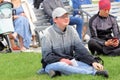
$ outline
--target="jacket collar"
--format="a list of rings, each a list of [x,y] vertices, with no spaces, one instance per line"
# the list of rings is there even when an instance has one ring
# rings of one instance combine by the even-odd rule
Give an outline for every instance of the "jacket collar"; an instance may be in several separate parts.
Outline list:
[[[65,32],[67,31],[67,29],[66,27],[64,31],[63,31],[55,24],[53,24],[53,29],[58,33],[62,35],[66,33]]]
[[[99,15],[99,11],[97,15],[102,19],[107,19],[107,17],[103,17]]]

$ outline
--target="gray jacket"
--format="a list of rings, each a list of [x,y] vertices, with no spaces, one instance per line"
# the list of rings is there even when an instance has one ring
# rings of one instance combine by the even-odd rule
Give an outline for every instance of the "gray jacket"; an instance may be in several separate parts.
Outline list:
[[[50,16],[48,17],[52,17],[52,12],[55,8],[59,7],[63,7],[64,9],[64,5],[62,1],[63,0],[44,0],[43,3],[43,7],[46,14]]]
[[[88,50],[85,48],[80,39],[77,32],[73,27],[69,26],[67,26],[66,30],[64,32],[62,31],[54,24],[54,25],[47,28],[44,32],[44,36],[42,38],[42,53],[44,62],[48,64],[60,61],[60,59],[64,58],[68,59],[72,59],[75,58],[77,60],[82,61],[90,65],[94,62],[94,58],[93,56],[89,54]]]
[[[112,38],[112,37],[116,37],[120,38],[120,33],[118,25],[116,20],[114,16],[110,15],[106,18],[99,16],[99,13],[95,15],[89,20],[89,26],[91,34],[91,37],[97,40],[99,43],[104,44],[105,41]]]

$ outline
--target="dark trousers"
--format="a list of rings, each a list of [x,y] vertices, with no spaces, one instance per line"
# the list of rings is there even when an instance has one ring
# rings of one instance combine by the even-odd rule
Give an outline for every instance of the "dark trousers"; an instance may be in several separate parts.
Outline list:
[[[89,39],[88,46],[89,49],[94,56],[95,52],[97,52],[97,54],[104,54],[103,49],[103,45],[99,44],[99,43],[92,39],[90,41]]]
[[[89,49],[94,56],[95,52],[99,55],[102,54],[102,55],[115,56],[120,56],[120,45],[117,47],[110,47],[112,46],[108,47],[103,44],[98,43],[96,40],[92,39],[88,42],[88,47]]]

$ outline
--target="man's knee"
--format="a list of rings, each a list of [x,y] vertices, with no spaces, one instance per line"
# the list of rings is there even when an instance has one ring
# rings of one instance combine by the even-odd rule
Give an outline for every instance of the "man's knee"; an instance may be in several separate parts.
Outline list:
[[[89,40],[88,45],[89,46],[93,46],[95,43],[95,41],[93,40]]]
[[[70,17],[70,22],[72,22],[73,24],[73,22],[77,24],[83,24],[83,20],[79,17]]]
[[[75,16],[75,21],[79,24],[83,24],[83,22],[82,18],[76,17]]]

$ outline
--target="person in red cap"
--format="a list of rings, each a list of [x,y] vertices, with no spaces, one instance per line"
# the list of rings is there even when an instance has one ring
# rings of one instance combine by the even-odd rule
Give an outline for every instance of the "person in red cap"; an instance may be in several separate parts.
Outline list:
[[[111,56],[120,56],[120,43],[119,41],[120,37],[120,33],[118,25],[115,17],[109,14],[109,13],[111,6],[110,0],[100,0],[99,3],[99,10],[98,14],[97,14],[92,17],[91,18],[89,21],[89,26],[91,34],[91,38],[89,42],[88,43],[88,47],[92,54],[96,54],[100,55],[101,54]]]

